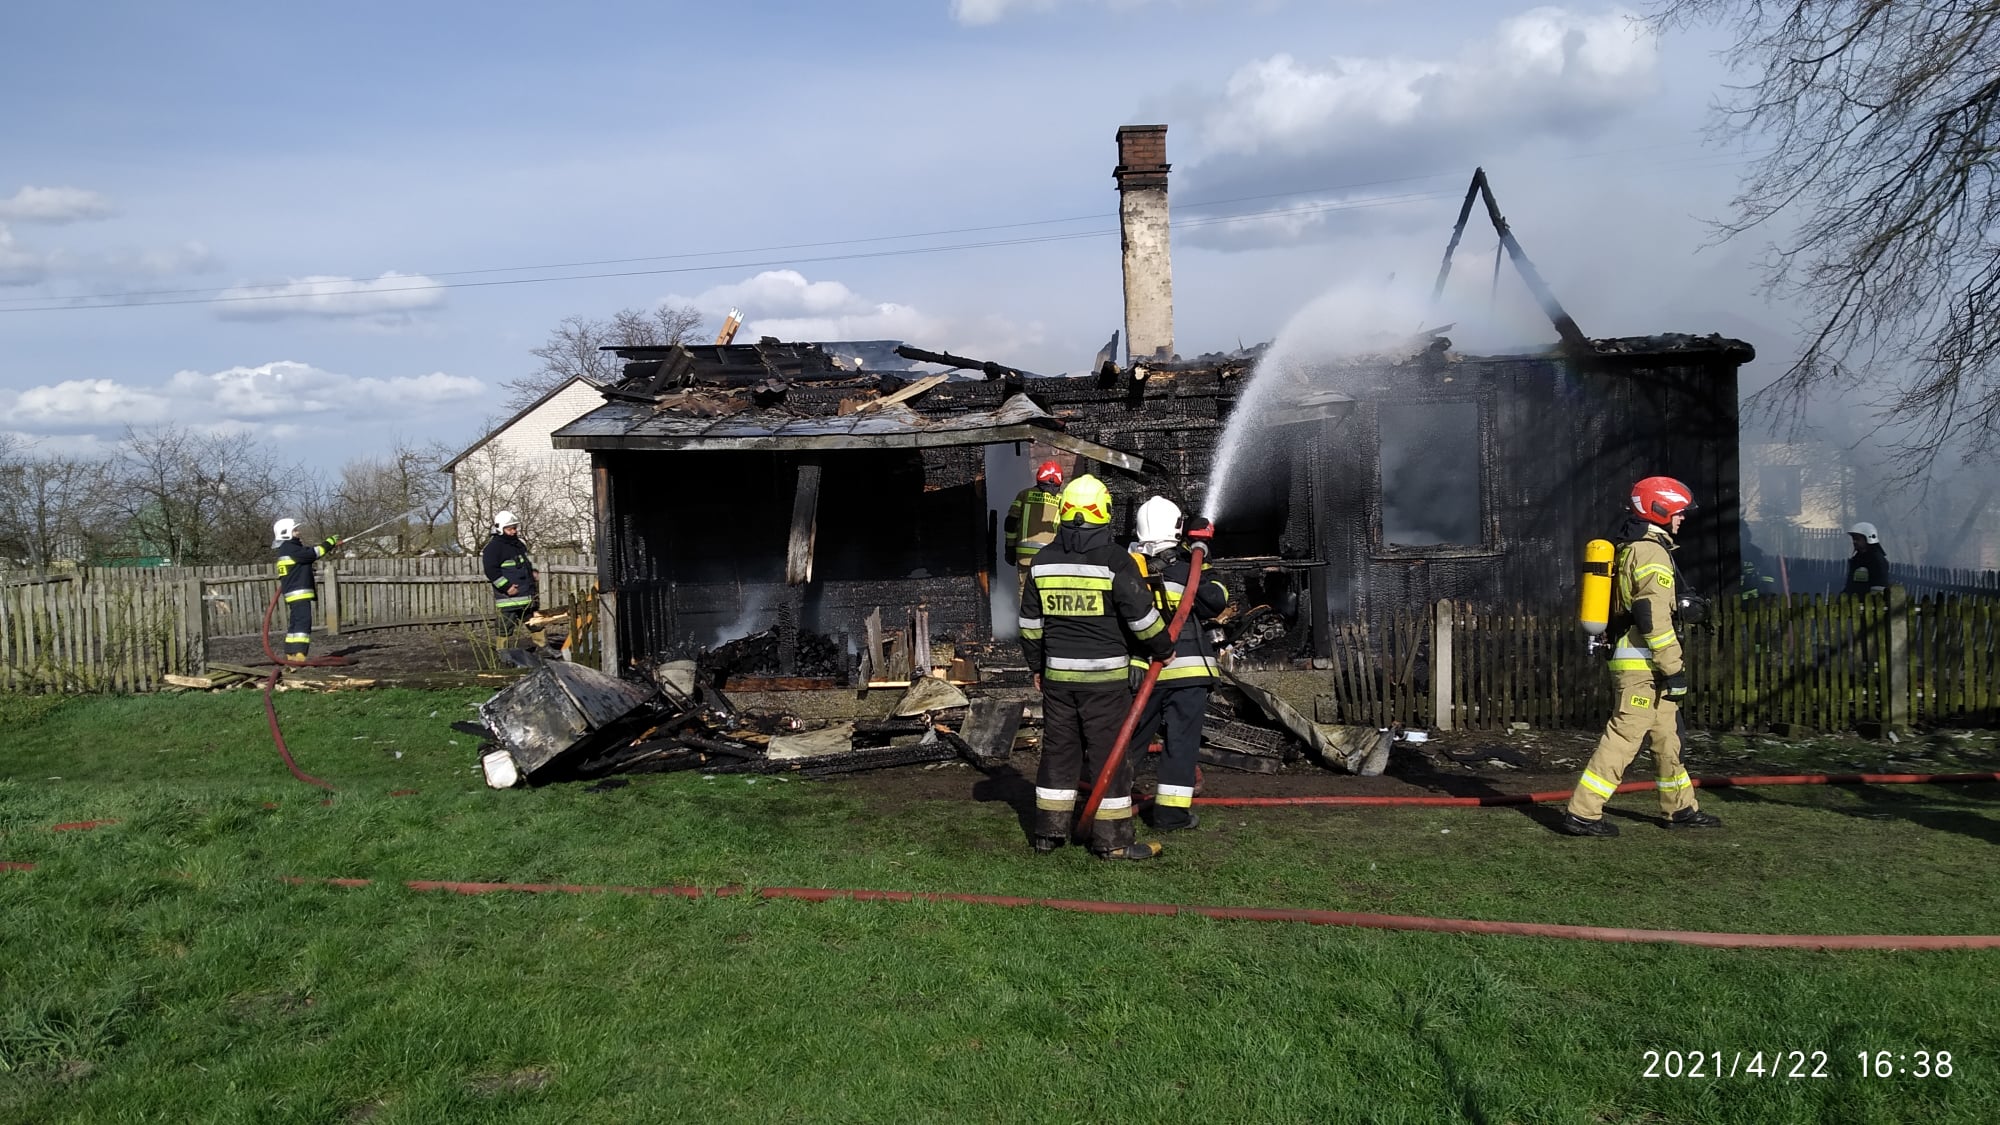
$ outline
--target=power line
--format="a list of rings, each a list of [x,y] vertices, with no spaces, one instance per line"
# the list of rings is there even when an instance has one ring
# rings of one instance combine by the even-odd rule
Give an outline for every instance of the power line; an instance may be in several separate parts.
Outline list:
[[[962,251],[1102,237],[1120,233],[1114,228],[1003,239],[758,261],[735,261],[698,265],[475,281],[435,282],[403,286],[359,285],[360,279],[342,279],[348,288],[298,291],[299,282],[197,289],[136,291],[79,295],[62,299],[64,303],[0,308],[3,313],[79,310],[372,296],[397,293],[748,269]],[[775,245],[730,251],[689,252],[631,258],[411,274],[428,279],[542,271],[873,243],[1042,226],[1115,218],[1115,213],[1096,214],[850,239]],[[1453,197],[1456,191],[1436,191],[1305,204],[1299,206],[1172,220],[1174,230],[1283,217],[1308,217],[1335,211],[1368,209]],[[1459,174],[1444,172],[1364,181],[1326,187],[1175,204],[1182,211],[1260,200],[1436,179]],[[1570,161],[1644,152],[1699,142],[1679,142],[1573,155],[1560,159]],[[1717,162],[1718,154],[1706,154],[1691,160],[1651,165],[1717,167],[1746,162],[1756,155]],[[45,297],[0,298],[0,304],[26,300],[53,300]],[[175,299],[134,301],[130,298],[155,296]]]

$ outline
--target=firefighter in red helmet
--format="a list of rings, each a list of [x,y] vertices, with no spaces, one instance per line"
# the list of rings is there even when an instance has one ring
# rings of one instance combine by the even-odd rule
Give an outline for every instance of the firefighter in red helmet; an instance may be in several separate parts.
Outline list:
[[[1021,588],[1025,589],[1027,570],[1038,552],[1054,540],[1058,528],[1061,498],[1065,480],[1062,466],[1056,460],[1047,460],[1038,465],[1034,483],[1019,493],[1013,501],[1004,525],[1006,559],[1017,568]]]
[[[1689,689],[1676,622],[1698,620],[1703,603],[1686,592],[1671,556],[1686,513],[1695,507],[1689,487],[1672,477],[1644,477],[1631,487],[1630,513],[1616,535],[1612,616],[1609,634],[1617,638],[1609,660],[1617,705],[1572,795],[1560,824],[1562,831],[1577,836],[1616,836],[1619,830],[1603,818],[1603,807],[1649,734],[1656,767],[1659,797],[1668,827],[1719,827],[1721,819],[1700,810],[1681,757],[1681,703]]]

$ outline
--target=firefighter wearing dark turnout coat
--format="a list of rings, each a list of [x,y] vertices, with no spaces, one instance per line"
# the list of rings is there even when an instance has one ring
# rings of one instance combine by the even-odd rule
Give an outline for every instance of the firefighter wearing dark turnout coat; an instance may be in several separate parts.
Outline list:
[[[309,656],[313,610],[315,599],[315,562],[339,545],[338,537],[330,536],[322,542],[308,546],[298,538],[299,521],[287,518],[275,521],[273,528],[273,547],[278,555],[275,565],[279,581],[280,597],[287,608],[287,629],[284,645],[286,663],[304,664]]]
[[[1164,743],[1153,813],[1153,828],[1163,832],[1197,827],[1199,819],[1192,809],[1203,724],[1210,690],[1219,676],[1219,666],[1206,625],[1228,606],[1228,588],[1211,576],[1205,559],[1201,579],[1194,586],[1194,604],[1144,710],[1133,745],[1147,745],[1155,728],[1161,731]],[[1209,523],[1197,518],[1183,530],[1181,510],[1169,500],[1155,496],[1139,507],[1133,555],[1153,592],[1156,607],[1170,623],[1189,587],[1192,557],[1179,541],[1181,534],[1207,539]],[[1149,662],[1136,656],[1131,663],[1135,674],[1142,676]]]
[[[1603,808],[1649,735],[1656,767],[1660,805],[1670,827],[1718,827],[1721,819],[1700,810],[1681,756],[1680,703],[1689,690],[1677,624],[1686,597],[1671,552],[1686,512],[1694,507],[1687,485],[1671,478],[1650,476],[1634,484],[1631,498],[1632,514],[1620,530],[1613,570],[1614,586],[1612,624],[1615,640],[1610,659],[1616,708],[1575,788],[1559,827],[1577,836],[1616,836],[1619,830],[1603,818]]]
[[[518,533],[518,519],[511,511],[502,511],[496,515],[492,534],[481,553],[485,576],[492,587],[499,618],[499,633],[495,644],[504,649],[523,628],[537,606],[538,592],[538,574]],[[528,630],[530,644],[539,647],[547,642],[542,630]]]
[[[1021,648],[1043,694],[1043,734],[1032,842],[1037,852],[1053,852],[1070,838],[1080,794],[1093,788],[1109,757],[1133,698],[1128,669],[1135,648],[1151,656],[1167,656],[1166,625],[1132,559],[1114,540],[1110,529],[1111,495],[1100,481],[1088,474],[1071,481],[1062,494],[1061,523],[1054,541],[1037,553],[1029,568],[1019,620]],[[1147,859],[1159,854],[1158,843],[1135,843],[1129,754],[1109,780],[1086,844],[1094,854],[1107,859]]]

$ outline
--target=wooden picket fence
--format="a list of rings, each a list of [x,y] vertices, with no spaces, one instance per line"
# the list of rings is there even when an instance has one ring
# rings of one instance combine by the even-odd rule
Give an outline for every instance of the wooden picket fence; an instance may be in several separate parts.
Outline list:
[[[1691,690],[1683,709],[1690,724],[1705,729],[1758,729],[1781,725],[1833,732],[1872,723],[1890,726],[2000,722],[2000,597],[1935,595],[1914,599],[1898,588],[1888,595],[1767,598],[1718,606],[1709,622],[1682,628]],[[1543,729],[1591,729],[1601,726],[1610,710],[1610,676],[1600,656],[1589,655],[1574,619],[1563,613],[1479,609],[1447,601],[1399,617],[1379,636],[1356,624],[1339,627],[1327,694],[1318,708],[1322,721],[1442,729],[1494,730],[1520,723]]]
[[[167,673],[194,674],[203,667],[199,588],[196,580],[162,570],[132,571],[110,581],[90,571],[30,581],[10,580],[0,585],[0,692],[136,692],[156,689]]]
[[[0,692],[132,692],[158,689],[167,674],[198,675],[205,669],[205,647],[210,638],[255,635],[278,583],[271,567],[222,566],[175,568],[97,568],[0,580]],[[375,629],[455,626],[487,621],[493,617],[492,594],[476,558],[410,559],[344,559],[337,556],[316,566],[319,604],[314,628],[329,636]],[[557,610],[585,600],[595,588],[595,565],[590,555],[538,557],[544,610]],[[284,628],[280,609],[271,627]]]

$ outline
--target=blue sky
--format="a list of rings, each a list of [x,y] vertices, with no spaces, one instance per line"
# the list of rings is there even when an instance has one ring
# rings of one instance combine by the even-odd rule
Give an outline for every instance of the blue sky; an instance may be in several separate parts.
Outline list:
[[[257,433],[325,466],[380,449],[395,437],[465,444],[499,408],[499,383],[535,368],[529,352],[561,317],[671,301],[747,312],[746,332],[800,338],[893,338],[1050,372],[1080,369],[1122,320],[1112,167],[1119,124],[1166,122],[1173,175],[1177,344],[1184,355],[1267,339],[1329,289],[1392,318],[1418,317],[1467,176],[1483,163],[1516,232],[1589,334],[1722,330],[1781,357],[1789,318],[1754,296],[1753,244],[1704,250],[1703,219],[1723,213],[1741,157],[1701,145],[1700,125],[1721,72],[1700,33],[1654,39],[1617,7],[1347,0],[906,0],[902,2],[653,4],[39,5],[10,11],[0,77],[0,172],[0,431],[54,450],[100,450],[128,425],[180,424]],[[1531,345],[1552,337],[1510,275],[1489,299],[1492,235],[1474,228],[1443,319],[1465,346]]]

